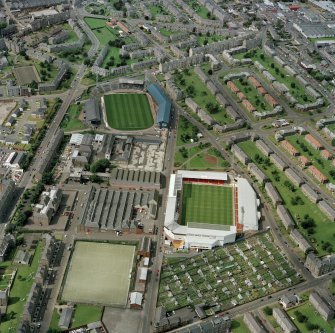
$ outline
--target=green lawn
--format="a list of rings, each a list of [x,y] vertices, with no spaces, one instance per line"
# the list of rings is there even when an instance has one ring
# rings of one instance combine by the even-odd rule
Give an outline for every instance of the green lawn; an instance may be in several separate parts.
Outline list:
[[[260,63],[275,77],[277,81],[286,85],[292,95],[299,103],[304,104],[315,101],[315,98],[307,94],[303,86],[292,76],[287,73],[280,65],[275,62],[269,57],[264,54],[261,49],[253,49],[246,53],[239,54],[235,57],[241,59],[245,56],[250,57],[253,61],[257,61]]]
[[[175,167],[179,167],[189,159],[197,153],[198,153],[203,149],[199,146],[201,145],[196,145],[189,148],[187,148],[183,147],[178,149],[175,154],[174,161],[174,165]],[[183,150],[185,150],[186,148],[187,153],[185,154]]]
[[[100,306],[89,305],[81,304],[77,304],[75,309],[74,314],[71,325],[71,329],[72,328],[78,327],[83,325],[101,320],[102,314],[102,309],[104,309]]]
[[[289,136],[286,138],[300,153],[302,155],[308,158],[316,168],[317,168],[324,173],[323,174],[327,176],[331,182],[335,182],[335,178],[330,174],[330,171],[334,170],[334,166],[332,164],[332,160],[325,160],[325,159],[321,157],[320,151],[317,150],[305,140],[303,136],[297,135],[292,135],[294,136]],[[307,152],[303,150],[302,147],[307,148]]]
[[[233,80],[234,84],[239,88],[241,92],[243,92],[251,104],[256,108],[258,112],[263,112],[272,111],[273,108],[266,101],[262,94],[260,94],[256,88],[251,84],[250,84],[248,79],[245,77],[235,80]],[[234,96],[236,96],[235,93]]]
[[[192,70],[187,70],[182,72],[175,75],[175,82],[178,87],[183,91],[186,97],[190,97],[205,111],[210,114],[208,110],[208,104],[210,103],[217,104],[215,98],[208,89],[205,84],[201,81],[196,73]],[[230,124],[234,122],[226,113],[225,109],[220,106],[219,108],[219,112],[210,115],[219,123],[224,124]],[[192,86],[194,88],[188,88]]]
[[[208,149],[210,150],[205,150],[197,154],[193,157],[187,162],[183,165],[183,169],[194,170],[226,170],[229,165],[230,164],[221,157],[217,156],[216,155],[213,151],[215,149]]]
[[[302,192],[300,188],[293,186],[294,192],[286,184],[292,184],[283,172],[280,172],[274,164],[265,162],[266,158],[259,149],[258,150],[254,142],[246,141],[238,144],[243,150],[263,172],[267,175],[282,197],[285,205],[299,229],[311,243],[315,248],[320,256],[328,254],[328,252],[322,249],[322,244],[328,242],[334,245],[335,223],[325,216],[324,212],[321,212],[317,205],[311,202]],[[308,235],[308,231],[300,226],[303,219],[306,214],[315,221],[316,226],[314,229],[314,234]],[[300,198],[300,203],[294,205],[294,199],[298,197]],[[256,155],[260,156],[263,162],[261,163],[256,161]]]
[[[87,128],[87,127],[80,119],[79,121],[79,116],[81,112],[82,108],[82,105],[78,105],[74,104],[69,107],[69,108],[62,121],[61,126],[65,132],[80,130]]]
[[[229,225],[233,225],[233,219],[232,188],[228,187],[207,185],[185,184],[183,186],[182,211],[182,224],[185,225],[190,222],[216,224]]]
[[[105,106],[105,111],[107,116],[107,120],[110,127],[120,130],[138,130],[145,129],[151,127],[154,123],[147,96],[144,94],[131,94],[113,94],[104,96]]]
[[[335,132],[335,123],[331,124],[330,124],[326,126],[330,131]]]
[[[159,15],[168,15],[168,13],[164,8],[162,5],[158,4],[152,4],[149,6],[149,10],[152,16]]]
[[[78,36],[77,35],[73,30],[68,23],[66,23],[62,25],[62,28],[68,32],[69,34],[68,38],[64,41],[67,43],[71,43],[74,42],[78,40]]]
[[[326,333],[334,333],[333,329],[335,326],[335,319],[331,320],[332,321],[327,322],[323,319],[315,309],[313,305],[309,302],[309,301],[296,308],[292,309],[287,312],[290,317],[301,333],[309,333],[312,331],[308,329],[307,330],[306,323],[302,323],[298,322],[297,317],[296,319],[295,311],[298,311],[307,317],[309,323],[316,324],[319,326],[319,329],[323,328]],[[318,332],[318,330],[313,330],[313,332]]]
[[[175,145],[180,146],[186,143],[190,143],[190,139],[194,139],[199,131],[197,127],[191,124],[185,117],[181,115],[179,118],[177,133],[177,141]]]
[[[168,37],[174,34],[174,32],[165,28],[161,28],[159,31],[161,35],[166,36],[164,37]]]
[[[35,65],[36,69],[37,70],[42,82],[50,82],[55,78],[58,73],[58,69],[55,65],[51,64],[50,67],[50,72],[45,65],[45,67],[42,67],[41,62],[37,62]],[[45,76],[45,80],[43,80],[43,77],[42,73],[46,73],[44,76]]]
[[[76,304],[75,309],[70,327],[71,328],[75,328],[87,324],[101,320],[103,307],[86,304]],[[52,319],[50,324],[49,329],[57,330],[61,330],[58,325],[60,317],[60,315],[57,309],[54,309]]]
[[[264,311],[262,311],[267,320],[272,326],[275,330],[276,333],[284,333],[282,329],[275,319],[274,319],[273,315],[268,315],[265,310],[266,307],[262,309]],[[274,306],[270,306],[268,307],[272,309],[276,307]]]
[[[312,42],[321,41],[334,41],[335,39],[335,37],[323,37],[319,38],[310,38],[308,39]]]
[[[204,35],[200,36],[198,35],[196,36],[197,42],[198,43],[200,47],[201,46],[205,44],[211,44],[215,42],[221,41],[226,39],[226,37],[225,36],[217,35],[212,35],[208,36]]]
[[[32,262],[30,266],[18,265],[11,265],[11,263],[7,261],[7,262],[0,263],[0,269],[7,269],[10,265],[10,270],[17,269],[17,273],[9,296],[9,305],[7,309],[7,314],[2,318],[0,326],[0,332],[15,332],[19,324],[24,307],[29,293],[32,285],[34,281],[35,276],[39,263],[41,255],[43,248],[42,242],[39,242],[36,248],[34,256]]]
[[[234,333],[250,333],[250,331],[245,324],[243,320],[243,317],[238,317],[232,320],[232,322],[231,331]]]
[[[195,11],[196,14],[205,19],[209,19],[212,17],[210,12],[206,9],[206,7],[199,4],[197,0],[188,0],[187,2],[190,7]],[[216,18],[214,17],[213,17],[214,19]]]
[[[92,29],[102,28],[106,26],[106,20],[104,19],[88,17],[85,17],[84,20],[88,26]]]
[[[329,283],[329,289],[331,293],[331,294],[335,296],[335,278],[333,278]]]

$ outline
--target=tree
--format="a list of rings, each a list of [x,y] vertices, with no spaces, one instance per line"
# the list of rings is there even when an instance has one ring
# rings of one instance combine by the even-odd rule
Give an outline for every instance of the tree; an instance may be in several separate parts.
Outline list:
[[[96,183],[100,184],[101,182],[102,184],[103,180],[101,177],[94,173],[91,177],[90,175],[90,181]]]
[[[267,305],[264,309],[264,313],[269,316],[272,316],[273,311],[272,308],[271,308],[268,306]]]
[[[42,182],[47,185],[52,185],[54,181],[53,177],[53,173],[51,172],[44,172],[42,176]]]
[[[294,89],[295,89],[296,85],[293,81],[291,84],[291,88]]]
[[[92,164],[90,170],[94,173],[101,172],[105,172],[108,167],[109,169],[110,165],[110,161],[107,159],[102,159],[98,160]]]
[[[29,85],[29,87],[33,89],[37,89],[38,87],[38,85],[36,81],[34,79]]]
[[[187,94],[192,97],[195,95],[195,90],[194,86],[188,86],[186,90]]]

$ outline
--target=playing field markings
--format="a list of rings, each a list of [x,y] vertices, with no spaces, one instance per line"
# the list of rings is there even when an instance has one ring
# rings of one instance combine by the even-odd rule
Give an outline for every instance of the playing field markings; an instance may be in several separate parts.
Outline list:
[[[182,213],[182,223],[193,222],[219,224],[232,225],[232,189],[229,187],[206,185],[184,184],[183,192]]]
[[[83,242],[77,242],[69,265],[62,294],[62,300],[83,303],[88,303],[108,305],[125,306],[127,302],[130,282],[130,275],[132,268],[135,250],[135,246],[113,244],[105,243]]]
[[[117,94],[107,95],[104,97],[105,103],[105,107],[108,124],[113,128],[121,130],[136,130],[145,129],[153,125],[153,120],[150,105],[145,94],[125,93],[123,94],[119,93]]]

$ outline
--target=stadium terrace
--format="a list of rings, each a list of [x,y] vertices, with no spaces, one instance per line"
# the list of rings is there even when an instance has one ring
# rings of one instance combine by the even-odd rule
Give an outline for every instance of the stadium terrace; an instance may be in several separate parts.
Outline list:
[[[199,250],[211,249],[217,246],[221,246],[225,244],[235,242],[236,236],[246,231],[257,231],[260,215],[258,208],[260,203],[253,188],[246,179],[239,177],[235,177],[223,172],[207,172],[178,170],[176,174],[172,174],[170,180],[168,197],[165,216],[164,227],[165,236],[171,242],[174,247]]]

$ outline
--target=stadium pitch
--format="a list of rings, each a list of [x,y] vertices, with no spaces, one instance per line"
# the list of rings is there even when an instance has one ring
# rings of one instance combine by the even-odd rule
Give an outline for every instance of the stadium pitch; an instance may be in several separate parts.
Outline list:
[[[130,281],[135,249],[135,246],[121,245],[106,243],[84,242],[77,242],[69,265],[62,294],[62,300],[80,303],[85,303],[120,306],[126,306],[128,296]]]
[[[125,130],[130,131],[147,129],[153,125],[153,119],[148,98],[145,94],[125,93],[118,93],[104,96],[104,104],[108,125],[112,128],[119,130]]]
[[[182,204],[182,219],[181,224],[186,225],[190,222],[226,225],[233,225],[233,205],[232,188],[230,187],[207,185],[185,184],[183,185]]]

